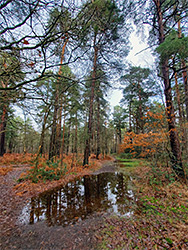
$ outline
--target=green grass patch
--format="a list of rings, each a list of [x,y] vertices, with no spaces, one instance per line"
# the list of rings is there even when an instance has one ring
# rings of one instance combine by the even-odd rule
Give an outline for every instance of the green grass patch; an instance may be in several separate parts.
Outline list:
[[[126,167],[127,166],[131,167],[135,167],[139,165],[140,163],[140,162],[136,160],[134,161],[120,161],[120,165],[124,165]]]

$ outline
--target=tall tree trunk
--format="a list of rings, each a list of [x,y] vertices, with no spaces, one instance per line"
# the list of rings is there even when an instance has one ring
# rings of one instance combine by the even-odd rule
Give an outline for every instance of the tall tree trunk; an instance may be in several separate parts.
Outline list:
[[[129,132],[133,131],[132,130],[132,123],[131,118],[132,114],[131,105],[131,100],[129,103]]]
[[[92,134],[92,130],[93,114],[93,109],[94,93],[96,78],[97,59],[98,53],[98,48],[96,44],[96,38],[97,34],[95,32],[94,41],[94,53],[93,70],[92,76],[91,93],[90,97],[89,114],[89,119],[88,124],[87,135],[85,146],[84,155],[83,166],[88,165],[89,161],[90,149],[90,143]]]
[[[71,121],[70,124],[68,126],[68,132],[67,136],[66,149],[66,153],[68,156],[69,151],[69,147],[70,137],[70,133]]]
[[[3,112],[1,117],[0,132],[0,156],[3,156],[5,152],[5,133],[7,121],[7,107],[5,103],[3,106]]]
[[[105,145],[105,154],[107,155],[109,152],[109,147],[108,142],[107,133],[108,131],[106,127],[104,127],[105,131],[104,129],[105,133],[104,135]]]
[[[71,137],[72,141],[71,146],[71,152],[73,155],[74,151],[74,125],[73,125],[71,130],[72,132]]]
[[[75,127],[75,134],[74,147],[74,153],[76,153],[76,159],[77,157],[78,150],[77,147],[77,143],[78,139],[77,134],[78,126],[77,113],[76,111],[76,117],[75,118],[76,122]]]
[[[62,118],[63,104],[63,100],[65,105],[66,100],[67,99],[62,97],[62,93],[60,93],[59,96],[59,103],[58,116],[57,120],[56,137],[56,153],[59,157],[61,153],[61,130]],[[61,59],[60,63],[59,72],[58,71],[59,78],[58,82],[60,82],[60,78],[62,73],[62,66],[64,58],[65,50],[67,44],[69,40],[68,34],[66,34],[66,38],[64,42],[64,44],[62,48]],[[65,115],[64,118],[65,120]]]
[[[140,128],[142,133],[144,133],[144,130],[143,117],[142,102],[141,91],[141,87],[139,81],[138,83],[138,87],[139,95],[138,93],[139,99],[139,122]]]
[[[119,146],[122,142],[121,128],[121,123],[119,123],[118,130],[117,128],[118,132],[119,142],[118,141]]]
[[[26,121],[27,123],[26,113],[24,110],[24,134],[23,147],[23,151],[25,155],[27,151],[26,146],[26,140],[27,126]]]
[[[101,150],[100,139],[100,105],[99,96],[97,96],[97,146],[96,159],[99,159],[99,155]]]
[[[115,148],[115,153],[117,153],[117,149],[118,141],[117,128],[115,131],[115,146],[114,150]]]
[[[63,104],[62,97],[59,99],[61,99],[60,102],[57,116],[56,135],[56,155],[60,156],[61,146],[61,134],[62,118],[62,108],[63,110],[62,106]]]
[[[61,134],[61,123],[60,119],[62,118],[62,114],[61,110],[59,111],[60,106],[59,103],[60,94],[59,91],[59,87],[57,83],[56,86],[55,97],[54,110],[54,114],[53,118],[52,131],[50,141],[49,154],[49,158],[50,160],[53,156],[57,155],[57,151],[60,151],[59,150],[59,148],[57,149],[59,137]],[[60,64],[58,75],[59,75],[58,82],[60,81],[60,77],[62,72],[62,65],[64,58],[65,49],[69,39],[68,35],[66,35],[66,38],[63,45],[62,50]],[[59,146],[60,148],[60,145]]]
[[[43,154],[44,150],[44,140],[46,127],[47,119],[49,115],[50,111],[50,106],[47,113],[46,111],[44,117],[43,121],[41,134],[39,144],[38,152],[37,156]]]
[[[184,170],[182,165],[182,161],[180,145],[177,130],[175,124],[175,117],[173,104],[172,100],[171,83],[169,77],[168,59],[167,58],[162,61],[161,60],[162,73],[164,84],[164,91],[166,103],[166,107],[167,111],[166,113],[167,117],[169,134],[171,147],[172,156],[171,157],[173,170],[175,171],[177,175],[184,178],[185,176]],[[153,0],[156,6],[158,21],[159,31],[158,29],[159,35],[159,42],[160,44],[164,42],[165,38],[164,32],[163,19],[161,7],[161,1],[159,0]]]
[[[6,91],[3,91],[2,96],[3,101],[2,106],[2,112],[0,128],[0,156],[3,156],[6,151],[5,148],[5,134],[7,122],[7,114],[8,116],[7,110],[8,108],[7,95]],[[2,87],[5,88],[6,88],[8,84],[3,82],[4,81],[1,81]],[[4,67],[6,68],[5,64]]]
[[[56,155],[56,133],[57,121],[58,105],[58,100],[59,98],[58,93],[56,90],[55,97],[54,112],[53,117],[52,130],[50,140],[49,155],[49,159],[53,159],[51,158]]]
[[[180,127],[182,128],[182,122],[183,124],[182,115],[181,105],[180,96],[179,89],[177,76],[177,72],[174,72],[175,82],[176,95],[177,99],[178,108],[179,118]]]
[[[66,114],[65,113],[66,111],[64,107],[64,115],[63,128],[63,132],[61,146],[61,166],[63,164],[63,160],[64,148],[65,132],[65,126]]]

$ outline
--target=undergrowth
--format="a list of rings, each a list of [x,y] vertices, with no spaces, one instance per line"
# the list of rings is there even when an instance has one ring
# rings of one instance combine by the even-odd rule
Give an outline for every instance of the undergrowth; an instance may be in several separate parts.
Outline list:
[[[118,218],[112,217],[108,219],[102,231],[98,233],[100,241],[99,250],[102,245],[103,249],[180,249],[188,249],[188,234],[187,236],[188,228],[188,192],[187,185],[179,180],[175,174],[170,168],[159,165],[152,165],[145,167],[143,166],[136,169],[137,178],[134,182],[137,188],[137,208],[134,214],[131,218]]]
[[[53,180],[58,180],[67,174],[74,175],[78,175],[76,174],[80,172],[87,166],[83,167],[82,165],[83,157],[80,153],[80,155],[69,154],[71,155],[65,155],[63,161],[61,161],[61,159],[56,157],[51,160],[47,160],[44,156],[38,158],[34,161],[32,166],[26,173],[22,173],[19,179],[18,178],[18,182],[21,182],[26,180],[30,180],[34,183],[38,183],[40,181],[46,182],[48,180],[52,181]],[[87,167],[87,168],[91,169],[93,167],[95,168],[96,163],[94,161],[90,161],[90,163]],[[94,155],[93,155],[89,158],[94,159]]]
[[[15,164],[13,165],[24,164],[31,164],[34,160],[36,156],[32,154],[28,153],[21,153],[23,154],[15,153],[7,153],[2,156],[4,157],[0,157],[0,166],[4,165],[8,166],[6,165],[11,165]]]
[[[30,180],[34,183],[36,183],[41,180],[45,182],[47,180],[58,180],[63,176],[64,176],[67,171],[67,166],[65,162],[63,165],[64,166],[61,166],[60,161],[61,160],[59,160],[55,162],[47,160],[46,162],[43,162],[33,167],[29,170],[28,169],[27,174],[21,175],[23,176],[19,178],[18,181],[19,182],[26,180]]]

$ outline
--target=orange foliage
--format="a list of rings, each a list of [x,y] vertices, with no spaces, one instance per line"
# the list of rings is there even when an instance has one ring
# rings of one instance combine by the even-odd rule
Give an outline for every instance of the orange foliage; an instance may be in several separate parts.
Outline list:
[[[135,150],[139,147],[141,151],[140,155],[138,156],[143,157],[145,157],[154,154],[159,146],[167,139],[166,135],[167,134],[161,131],[161,133],[158,132],[158,133],[151,132],[142,134],[136,134],[133,132],[127,132],[124,137],[123,143],[124,144],[120,145],[120,152],[122,152],[126,150],[127,149],[129,149],[132,155],[135,156],[136,154]]]
[[[144,121],[145,119],[145,123],[144,127],[148,130],[153,131],[157,131],[157,130],[165,127],[166,126],[165,124],[167,120],[166,119],[165,113],[157,112],[147,111],[147,112],[143,118]]]
[[[145,126],[146,133],[135,134],[134,132],[127,132],[124,137],[123,143],[120,147],[120,152],[124,152],[127,148],[134,158],[138,152],[139,150],[139,157],[143,157],[150,156],[156,153],[161,148],[162,144],[167,143],[168,133],[165,128],[165,123],[166,119],[163,114],[159,113],[154,113],[150,111],[148,111],[143,119],[146,121]]]
[[[77,157],[75,154],[70,154],[68,155],[64,155],[63,162],[61,162],[61,159],[57,157],[54,157],[52,161],[47,161],[47,159],[43,156],[38,158],[38,162],[37,166],[35,161],[29,170],[25,173],[20,176],[20,179],[24,179],[28,176],[31,176],[31,173],[35,173],[37,178],[42,180],[44,175],[44,179],[45,177],[45,171],[47,175],[49,172],[53,173],[53,176],[59,176],[63,177],[65,173],[67,175],[73,173],[79,174],[77,173],[82,173],[84,169],[94,169],[98,167],[100,165],[94,159],[94,155],[92,155],[90,163],[87,167],[82,165],[83,159],[83,155],[78,153]],[[41,171],[39,170],[42,170],[42,174],[41,176]],[[37,167],[37,172],[36,170]]]
[[[13,168],[11,167],[0,167],[0,175],[3,176],[7,174],[9,172],[13,170]]]
[[[95,154],[91,154],[89,158],[91,160],[92,159],[96,159],[96,155]]]
[[[75,178],[75,176],[78,177],[91,174],[94,170],[97,170],[100,166],[100,162],[96,160],[92,160],[88,166],[87,168],[82,166],[83,159],[83,155],[79,154],[77,156],[73,154],[69,154],[71,155],[65,155],[63,161],[63,167],[67,166],[66,167],[66,171],[65,174],[61,176],[62,177],[58,180],[54,179],[55,180],[47,180],[46,179],[44,183],[43,180],[39,178],[37,178],[41,180],[37,183],[32,183],[32,180],[27,178],[26,179],[24,178],[30,174],[30,170],[29,169],[26,173],[22,173],[20,177],[23,181],[19,184],[18,184],[13,188],[16,190],[16,194],[19,196],[28,194],[28,192],[33,195],[36,192],[41,192],[48,189],[49,187],[53,187],[59,185],[65,184]],[[42,168],[46,171],[53,170],[54,171],[53,165],[47,165],[47,163],[45,157],[41,157],[43,158],[39,158],[39,162],[38,167],[39,169],[39,165]],[[56,164],[58,164],[56,169],[54,170],[57,171],[62,168],[61,167],[61,163],[60,159],[55,158],[57,159],[54,160]],[[34,170],[35,166],[31,166],[33,167],[29,168]]]
[[[19,164],[30,164],[35,157],[35,155],[27,153],[25,154],[21,153],[23,154],[14,153],[10,154],[11,153],[7,153],[2,156],[4,157],[0,157],[0,165],[4,165]]]

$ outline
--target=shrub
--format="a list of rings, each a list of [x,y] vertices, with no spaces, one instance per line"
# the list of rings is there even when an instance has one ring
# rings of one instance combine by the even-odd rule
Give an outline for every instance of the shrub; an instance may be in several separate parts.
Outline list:
[[[60,164],[60,160],[55,162],[47,160],[47,161],[36,165],[36,166],[31,168],[31,170],[29,170],[26,176],[21,178],[18,180],[19,182],[25,180],[25,179],[29,179],[33,181],[32,182],[36,183],[40,180],[46,181],[47,180],[58,180],[63,176],[64,176],[67,171],[67,167],[65,163],[64,163],[62,167]]]

